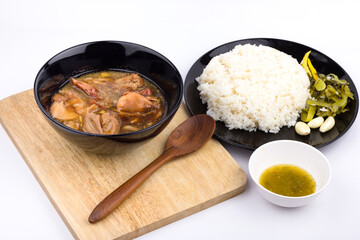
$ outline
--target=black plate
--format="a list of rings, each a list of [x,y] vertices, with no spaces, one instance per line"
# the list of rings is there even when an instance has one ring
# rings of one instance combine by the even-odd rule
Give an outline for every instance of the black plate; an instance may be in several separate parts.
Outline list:
[[[202,74],[203,70],[213,57],[229,51],[239,44],[248,44],[263,45],[272,47],[288,54],[295,58],[300,62],[307,51],[311,50],[310,58],[317,71],[324,74],[333,73],[337,75],[342,79],[346,79],[349,83],[349,87],[354,94],[355,101],[351,100],[348,104],[349,111],[336,116],[336,123],[334,128],[328,132],[324,133],[320,133],[317,129],[311,131],[310,135],[306,136],[301,136],[295,133],[294,127],[283,127],[277,134],[267,133],[259,130],[255,132],[250,132],[243,130],[230,130],[225,127],[224,123],[217,121],[216,124],[215,137],[220,140],[241,148],[253,150],[265,143],[276,140],[287,139],[300,141],[311,145],[318,148],[326,145],[340,138],[352,125],[357,115],[359,102],[357,90],[353,82],[350,77],[343,68],[330,58],[322,53],[310,47],[297,43],[285,40],[262,38],[240,40],[228,43],[215,48],[205,54],[196,61],[190,69],[186,77],[184,90],[185,100],[188,108],[192,115],[206,113],[207,108],[206,104],[202,104],[198,89],[197,91],[198,84],[194,79]]]

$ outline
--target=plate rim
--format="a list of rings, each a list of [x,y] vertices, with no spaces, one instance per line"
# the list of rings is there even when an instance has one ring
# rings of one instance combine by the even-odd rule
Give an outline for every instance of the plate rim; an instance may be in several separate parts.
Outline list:
[[[325,54],[318,50],[298,42],[283,39],[273,38],[263,38],[248,38],[231,41],[217,46],[208,51],[200,56],[191,66],[188,71],[185,78],[184,85],[184,98],[187,108],[191,114],[191,115],[195,115],[190,106],[188,99],[187,90],[190,84],[194,81],[188,78],[191,72],[196,66],[204,56],[207,56],[218,49],[234,44],[247,44],[240,42],[251,41],[259,41],[263,40],[268,41],[278,41],[285,42],[298,45],[318,53],[322,55],[336,64],[348,77],[353,86],[353,89],[351,89],[354,95],[355,106],[354,115],[351,120],[349,124],[346,126],[345,130],[338,135],[334,138],[327,142],[316,145],[305,143],[316,148],[320,148],[328,145],[332,143],[342,137],[351,127],[355,121],[358,114],[359,106],[359,102],[358,93],[355,84],[352,80],[350,76],[341,65]],[[231,141],[219,135],[215,128],[214,136],[219,140],[233,146],[248,150],[254,150],[260,146],[254,147],[248,144]],[[285,53],[291,56],[288,52],[283,52]],[[238,130],[246,131],[242,129],[238,129]],[[262,45],[260,44],[254,44],[257,45]],[[273,48],[278,49],[271,46]],[[275,140],[271,140],[270,142]]]

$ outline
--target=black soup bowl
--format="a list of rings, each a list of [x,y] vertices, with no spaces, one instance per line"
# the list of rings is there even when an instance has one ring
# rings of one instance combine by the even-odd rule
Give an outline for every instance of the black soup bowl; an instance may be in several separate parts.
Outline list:
[[[149,48],[134,43],[115,41],[100,41],[94,42],[86,43],[72,47],[61,52],[47,61],[37,74],[34,85],[34,94],[36,102],[46,119],[57,132],[69,141],[87,151],[98,153],[114,153],[128,149],[129,144],[151,138],[159,134],[169,123],[178,109],[181,103],[183,91],[183,83],[181,75],[175,66],[165,57],[159,53]],[[139,73],[157,85],[163,92],[167,105],[167,112],[163,119],[157,123],[145,129],[134,132],[124,134],[108,135],[99,135],[75,130],[62,124],[54,119],[49,112],[52,101],[51,98],[72,76],[77,76],[89,72],[104,70],[115,70]]]

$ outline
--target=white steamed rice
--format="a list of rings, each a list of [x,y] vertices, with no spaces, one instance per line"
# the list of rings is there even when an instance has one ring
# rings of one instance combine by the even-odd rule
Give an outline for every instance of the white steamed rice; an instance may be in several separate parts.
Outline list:
[[[198,89],[203,103],[207,103],[208,108],[207,113],[215,119],[224,122],[229,129],[242,129],[250,131],[255,131],[259,129],[265,132],[277,133],[282,126],[294,126],[301,110],[305,107],[306,101],[310,95],[308,90],[310,83],[306,73],[299,63],[293,57],[271,47],[246,44],[247,45],[239,45],[229,52],[214,57],[206,67],[200,77],[197,78],[199,85]]]

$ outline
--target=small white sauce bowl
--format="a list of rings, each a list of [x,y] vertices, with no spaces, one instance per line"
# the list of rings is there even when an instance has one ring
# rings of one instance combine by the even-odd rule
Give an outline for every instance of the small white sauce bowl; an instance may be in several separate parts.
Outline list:
[[[328,160],[319,150],[307,144],[298,141],[286,140],[280,140],[267,143],[261,146],[254,151],[249,160],[249,172],[252,179],[255,183],[258,190],[265,199],[276,205],[284,207],[298,207],[307,204],[322,192],[328,184],[331,178],[331,168]],[[306,196],[298,197],[290,197],[277,194],[270,191],[260,185],[259,180],[262,173],[268,168],[279,164],[291,164],[302,168],[312,175],[316,183],[316,188],[315,193]]]

